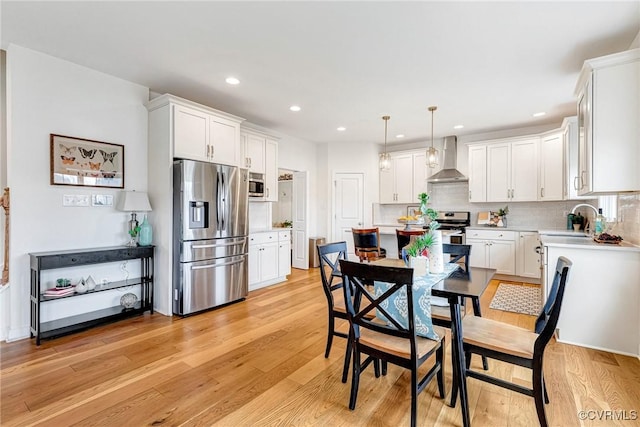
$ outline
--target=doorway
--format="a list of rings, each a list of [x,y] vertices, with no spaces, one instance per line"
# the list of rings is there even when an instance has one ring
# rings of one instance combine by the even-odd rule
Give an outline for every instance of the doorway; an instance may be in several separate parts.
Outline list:
[[[333,198],[333,224],[332,228],[334,241],[347,241],[348,254],[354,254],[354,249],[353,237],[351,230],[353,228],[362,228],[364,221],[363,213],[364,197],[364,175],[361,173],[334,173]]]
[[[279,169],[278,190],[278,201],[273,204],[272,213],[273,221],[274,225],[281,227],[291,227],[291,246],[292,250],[291,257],[291,264],[293,268],[304,269],[309,269],[308,214],[308,173],[305,171],[297,171],[286,169]]]

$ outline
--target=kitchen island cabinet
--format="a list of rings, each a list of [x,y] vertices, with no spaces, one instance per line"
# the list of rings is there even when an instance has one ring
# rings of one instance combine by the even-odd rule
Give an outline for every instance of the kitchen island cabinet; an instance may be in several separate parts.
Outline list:
[[[473,267],[479,267],[496,269],[498,274],[516,275],[516,234],[514,231],[496,230],[489,230],[467,229],[466,244],[471,245],[471,250],[469,264]]]
[[[561,342],[627,355],[640,356],[640,277],[637,273],[640,269],[640,248],[628,244],[616,245],[606,245],[595,243],[590,237],[540,236],[543,247],[544,271],[545,276],[543,298],[546,301],[558,256],[564,256],[572,261],[573,265],[569,274],[557,329],[557,339]]]

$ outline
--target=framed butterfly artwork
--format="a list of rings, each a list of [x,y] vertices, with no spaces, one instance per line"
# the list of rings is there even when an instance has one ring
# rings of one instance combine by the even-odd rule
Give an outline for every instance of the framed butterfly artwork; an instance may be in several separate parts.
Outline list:
[[[54,134],[50,134],[50,184],[55,185],[88,186],[97,187],[124,188],[124,145],[103,142]]]

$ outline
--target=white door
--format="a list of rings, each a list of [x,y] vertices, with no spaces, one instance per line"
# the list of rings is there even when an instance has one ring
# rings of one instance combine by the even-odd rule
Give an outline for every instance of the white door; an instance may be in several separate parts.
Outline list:
[[[348,253],[353,254],[354,252],[353,237],[351,231],[352,228],[360,228],[364,225],[363,210],[364,190],[363,186],[364,178],[362,173],[336,173],[334,176],[333,198],[334,220],[332,241],[347,241]]]
[[[224,164],[235,166],[239,165],[239,159],[240,153],[239,142],[237,139],[237,125],[219,118],[212,116],[209,123],[210,131],[211,158],[214,162]]]
[[[277,241],[272,243],[266,243],[260,247],[261,252],[260,257],[260,267],[261,281],[273,280],[277,278],[279,273],[278,269],[279,265],[278,266],[279,246]]]
[[[292,197],[293,213],[293,227],[292,231],[293,251],[292,267],[300,269],[309,269],[308,215],[308,172],[293,172],[293,193]]]

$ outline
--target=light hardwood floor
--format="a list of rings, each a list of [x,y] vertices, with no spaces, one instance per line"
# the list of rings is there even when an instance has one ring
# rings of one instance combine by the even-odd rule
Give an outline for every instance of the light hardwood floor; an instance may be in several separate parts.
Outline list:
[[[350,384],[340,383],[345,340],[336,337],[330,359],[323,358],[326,334],[326,303],[322,292],[318,270],[307,271],[295,270],[287,283],[252,292],[246,301],[183,319],[147,315],[45,342],[38,349],[32,339],[1,345],[1,425],[92,426],[210,426],[409,426],[410,393],[408,372],[390,365],[387,376],[376,379],[370,369],[363,375],[356,410],[348,410]],[[640,409],[640,363],[638,359],[551,342],[545,357],[545,373],[551,402],[546,409],[552,426],[638,426],[640,421],[579,421],[578,410],[625,410],[629,418]],[[468,379],[472,426],[537,426],[533,399],[492,385]],[[419,426],[461,426],[460,407],[450,408],[438,397],[434,380],[419,397]],[[494,280],[481,299],[484,316],[530,328],[534,317],[488,309],[497,284]],[[529,380],[529,370],[490,360],[490,372],[525,385]],[[447,393],[450,387],[451,361],[446,354]],[[480,361],[474,357],[473,365],[479,367]]]

